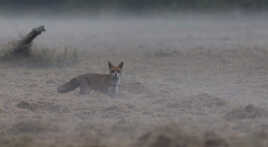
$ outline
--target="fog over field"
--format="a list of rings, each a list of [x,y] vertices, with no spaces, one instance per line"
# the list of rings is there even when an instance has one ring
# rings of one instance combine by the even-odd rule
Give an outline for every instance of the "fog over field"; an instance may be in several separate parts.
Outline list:
[[[190,12],[184,13],[135,16],[111,15],[105,14],[96,16],[88,15],[40,15],[22,14],[15,16],[1,14],[0,19],[0,45],[2,52],[8,48],[11,42],[18,40],[35,26],[45,25],[47,31],[40,35],[34,42],[33,50],[43,53],[54,52],[60,56],[71,50],[77,61],[71,64],[57,64],[50,57],[42,58],[42,62],[49,62],[46,66],[39,65],[39,57],[32,62],[21,59],[12,59],[12,62],[1,57],[0,70],[1,79],[0,86],[0,133],[4,136],[0,140],[0,144],[14,146],[19,145],[30,146],[42,142],[44,146],[54,145],[63,146],[154,146],[159,147],[164,145],[171,146],[180,145],[197,147],[202,146],[218,146],[202,140],[207,137],[206,132],[214,132],[223,138],[216,140],[219,145],[234,146],[267,147],[268,116],[268,22],[266,13],[256,14],[233,12],[228,13],[196,13]],[[107,60],[117,64],[121,61],[125,61],[119,96],[113,98],[101,93],[92,91],[89,95],[79,95],[79,89],[65,94],[57,94],[57,87],[74,77],[84,73],[94,72],[103,73],[108,72]],[[65,57],[64,62],[68,63],[69,57]],[[236,142],[232,137],[240,138]],[[13,138],[19,138],[14,143]],[[153,132],[159,133],[160,138]],[[181,143],[178,138],[182,139]]]

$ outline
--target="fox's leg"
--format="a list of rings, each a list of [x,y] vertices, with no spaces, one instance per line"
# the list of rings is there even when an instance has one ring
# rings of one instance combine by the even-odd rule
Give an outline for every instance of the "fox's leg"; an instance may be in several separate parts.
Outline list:
[[[108,91],[108,95],[112,97],[114,97],[118,95],[119,93],[119,86],[114,86],[116,87],[111,87]]]
[[[116,86],[114,92],[115,90],[115,94],[118,94],[119,92],[119,86]]]
[[[80,85],[80,94],[84,95],[85,94],[89,94],[90,91],[88,83],[86,80],[81,80]]]

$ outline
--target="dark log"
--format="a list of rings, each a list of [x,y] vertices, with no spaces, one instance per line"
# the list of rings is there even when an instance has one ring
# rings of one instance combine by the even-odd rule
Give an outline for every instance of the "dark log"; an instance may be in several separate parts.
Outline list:
[[[44,25],[37,27],[32,29],[30,33],[29,33],[20,40],[18,42],[15,48],[14,49],[14,53],[18,55],[30,55],[31,51],[31,48],[33,40],[43,32],[47,31],[46,30]]]

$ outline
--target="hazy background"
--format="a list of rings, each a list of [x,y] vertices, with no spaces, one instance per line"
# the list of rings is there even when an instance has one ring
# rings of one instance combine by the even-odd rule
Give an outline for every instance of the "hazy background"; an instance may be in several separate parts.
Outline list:
[[[8,7],[6,8],[16,7],[29,8],[33,7],[51,9],[56,7],[61,8],[67,8],[86,9],[99,10],[103,8],[108,8],[121,9],[131,11],[147,11],[151,9],[166,9],[170,10],[189,9],[221,9],[225,8],[230,9],[236,8],[247,9],[251,10],[252,9],[258,10],[267,8],[268,1],[264,0],[139,0],[135,1],[131,0],[45,0],[47,1],[41,0],[1,0],[0,2],[2,7]]]
[[[88,1],[84,0],[40,1],[14,1],[0,1],[0,45],[1,51],[0,74],[1,78],[0,87],[0,144],[4,146],[56,146],[140,146],[178,146],[211,147],[224,146],[267,147],[268,113],[268,57],[268,24],[266,8],[268,3],[264,0],[164,0],[144,1],[130,0]],[[83,73],[93,72],[106,73],[108,59],[117,65],[121,60],[125,62],[121,85],[120,96],[113,98],[101,93],[93,92],[89,95],[81,96],[77,90],[62,95],[56,92],[57,87],[72,78]],[[47,30],[34,41],[33,51],[38,52],[28,59],[22,58],[7,59],[2,57],[4,52],[14,41],[18,40],[33,28],[44,24]],[[68,64],[71,59],[74,63]],[[72,53],[66,57],[67,52]]]

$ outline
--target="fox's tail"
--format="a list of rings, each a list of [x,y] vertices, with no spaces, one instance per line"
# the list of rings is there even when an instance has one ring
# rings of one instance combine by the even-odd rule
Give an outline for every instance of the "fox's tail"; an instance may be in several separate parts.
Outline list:
[[[80,86],[79,80],[75,78],[66,83],[62,85],[57,88],[58,93],[65,93],[73,90]]]

